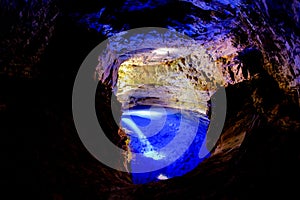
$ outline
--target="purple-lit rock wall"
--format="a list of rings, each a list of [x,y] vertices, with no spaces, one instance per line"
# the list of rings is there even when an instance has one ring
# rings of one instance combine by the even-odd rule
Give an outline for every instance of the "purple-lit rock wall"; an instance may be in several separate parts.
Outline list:
[[[155,1],[139,1],[134,5],[143,5],[147,2],[150,7],[131,6],[131,1],[85,1],[81,0],[45,1],[31,1],[1,1],[0,68],[0,105],[1,133],[4,138],[3,146],[10,161],[3,163],[11,165],[7,169],[16,169],[16,182],[9,172],[3,180],[8,184],[17,182],[18,186],[12,185],[23,198],[28,195],[30,199],[162,199],[170,198],[201,199],[235,199],[256,198],[262,194],[270,198],[274,197],[290,198],[299,196],[295,188],[299,175],[299,120],[299,0],[291,0],[219,1],[215,0],[165,1],[161,4],[153,6]],[[213,151],[213,156],[205,161],[190,173],[184,176],[156,183],[136,186],[132,184],[128,174],[114,171],[98,162],[86,151],[77,135],[74,125],[70,105],[72,88],[76,73],[83,60],[90,50],[109,36],[124,30],[147,26],[165,27],[185,33],[199,42],[208,50],[218,65],[222,69],[228,83],[226,90],[228,104],[227,115],[223,133]],[[117,134],[119,129],[109,114],[112,92],[108,82],[99,86],[96,103],[102,112],[98,116],[112,141],[122,148],[124,133]],[[257,75],[249,76],[253,66],[260,63],[251,58],[259,58],[257,50],[263,54],[263,64]],[[243,76],[243,69],[248,80]],[[114,99],[120,108],[119,102]]]

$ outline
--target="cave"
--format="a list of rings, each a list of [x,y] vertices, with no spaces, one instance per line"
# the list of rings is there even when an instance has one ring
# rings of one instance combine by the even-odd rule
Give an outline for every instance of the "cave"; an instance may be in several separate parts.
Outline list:
[[[4,172],[13,169],[14,173],[6,173],[3,178],[4,186],[11,186],[14,192],[10,195],[18,195],[32,199],[147,199],[250,199],[262,197],[271,198],[298,198],[300,154],[298,146],[300,125],[300,57],[299,18],[300,2],[296,0],[283,1],[279,0],[186,0],[182,1],[156,0],[118,0],[113,2],[89,1],[48,0],[40,1],[34,0],[6,1],[0,2],[1,27],[0,70],[0,131],[4,137],[2,145],[5,153]],[[90,122],[95,122],[110,145],[99,146],[97,139],[85,141],[84,137],[93,131]],[[88,69],[88,81],[92,87],[82,87],[78,93],[76,87],[80,85],[78,78],[84,69]],[[78,103],[77,98],[89,98],[89,104]],[[99,152],[94,151],[86,143],[96,146]],[[78,119],[84,120],[86,124],[79,127]],[[101,155],[110,163],[99,162]],[[169,143],[173,144],[170,150],[163,150]],[[181,148],[189,143],[189,149]],[[90,116],[89,109],[96,113]]]
[[[127,169],[131,174],[134,184],[145,183],[150,180],[156,181],[162,178],[166,179],[184,174],[192,170],[210,154],[205,143],[206,135],[210,121],[209,111],[211,107],[208,103],[211,97],[217,89],[217,84],[221,85],[225,83],[219,70],[205,50],[198,45],[190,38],[186,38],[175,32],[171,32],[166,29],[151,28],[149,29],[137,29],[126,33],[120,38],[110,38],[106,52],[113,46],[123,51],[116,53],[105,53],[98,64],[97,71],[101,83],[111,85],[112,93],[115,98],[111,105],[116,124],[119,124],[119,132],[126,132],[126,138],[127,150],[131,150],[127,154],[128,163]],[[123,44],[113,41],[123,41],[123,37],[131,41]],[[121,105],[121,116],[119,116],[120,106],[115,108],[115,100]],[[102,106],[96,106],[100,113]],[[152,48],[143,48],[150,44]],[[137,46],[138,50],[132,50]],[[215,142],[219,138],[215,136]],[[113,63],[104,63],[109,61]]]

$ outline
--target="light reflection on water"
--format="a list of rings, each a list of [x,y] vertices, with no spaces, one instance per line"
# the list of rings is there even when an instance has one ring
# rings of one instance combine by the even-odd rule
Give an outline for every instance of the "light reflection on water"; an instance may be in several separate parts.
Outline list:
[[[206,133],[209,125],[209,121],[206,117],[194,114],[195,113],[184,114],[179,110],[167,108],[155,108],[148,106],[137,106],[124,112],[122,116],[121,125],[126,131],[130,139],[129,145],[131,152],[142,153],[143,157],[143,162],[147,162],[147,165],[156,165],[169,159],[173,154],[165,154],[159,153],[159,150],[171,142],[175,136],[180,138],[180,142],[177,143],[177,148],[173,150],[176,152],[188,139],[187,135],[195,135],[195,137],[187,150],[174,162],[163,168],[152,172],[142,173],[132,173],[132,180],[134,184],[141,184],[161,180],[165,180],[174,177],[183,175],[192,170],[202,161],[209,156],[209,152],[205,151],[207,155],[203,158],[199,158],[200,148],[204,142]],[[182,121],[187,121],[190,128],[180,129],[180,125]],[[137,161],[129,163],[132,170],[139,167],[134,163],[139,163]],[[197,130],[196,135],[190,131]],[[201,150],[203,156],[203,147]]]

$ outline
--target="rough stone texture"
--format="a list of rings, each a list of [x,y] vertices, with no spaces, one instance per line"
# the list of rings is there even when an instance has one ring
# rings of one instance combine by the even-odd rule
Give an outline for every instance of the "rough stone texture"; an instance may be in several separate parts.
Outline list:
[[[118,84],[116,88],[118,100],[123,103],[123,108],[128,107],[127,104],[130,103],[132,97],[133,105],[138,104],[158,105],[195,111],[205,113],[207,109],[207,102],[212,94],[217,90],[217,84],[221,85],[225,82],[220,71],[214,72],[214,71],[218,70],[210,60],[202,55],[192,55],[187,57],[178,59],[173,61],[168,61],[155,65],[145,65],[139,66],[135,64],[122,64],[118,72]]]
[[[15,80],[18,75],[5,71],[1,72],[0,115],[1,123],[0,132],[4,137],[2,145],[9,161],[3,163],[4,172],[15,169],[16,181],[11,173],[6,173],[2,180],[8,185],[12,185],[15,192],[10,195],[19,194],[23,197],[27,196],[31,199],[183,199],[241,199],[265,197],[270,198],[297,198],[300,156],[298,141],[300,140],[299,129],[299,63],[299,1],[263,0],[245,2],[239,7],[238,2],[227,5],[229,1],[194,1],[190,3],[173,1],[150,10],[134,11],[128,12],[121,8],[127,1],[118,1],[102,3],[96,10],[94,1],[90,4],[82,0],[76,0],[76,8],[63,9],[66,13],[56,22],[54,34],[43,54],[31,54],[42,56],[41,63],[28,65],[27,58],[28,51],[22,48],[26,41],[7,43],[1,47],[1,52],[8,52],[2,57],[1,66],[15,59],[12,63],[21,63],[14,68],[13,65],[6,64],[12,71],[16,68],[22,70],[25,65],[41,73],[41,81],[31,78]],[[72,87],[76,72],[84,58],[94,46],[111,34],[131,28],[151,25],[171,28],[182,31],[195,38],[211,51],[211,55],[224,69],[224,74],[229,83],[227,88],[228,110],[224,130],[212,157],[204,162],[195,170],[185,176],[157,183],[136,186],[130,183],[128,174],[114,171],[96,161],[83,147],[78,137],[72,121],[72,114],[70,106]],[[263,67],[267,73],[262,72],[245,82],[241,69],[236,76],[239,64],[246,65],[235,57],[246,48],[255,46],[262,52],[264,59]],[[98,23],[99,33],[95,33],[91,27],[87,28],[74,22],[79,18],[87,18],[87,13],[98,11],[105,7],[102,15],[88,15],[88,22]],[[14,15],[19,19],[19,13],[9,7],[1,6],[6,16]],[[116,130],[110,120],[107,116],[106,129]],[[104,90],[103,98],[110,103],[109,90]],[[111,138],[118,143],[118,134],[110,132]],[[23,36],[18,28],[11,38]],[[136,16],[144,17],[143,24],[136,21]],[[16,52],[10,46],[16,45],[21,50]],[[37,42],[39,46],[45,42],[44,39]],[[44,31],[37,33],[43,39]],[[72,12],[76,11],[78,15],[68,15]],[[64,1],[67,8],[70,1]],[[7,34],[11,29],[5,29]],[[106,105],[105,111],[111,105]],[[6,23],[3,19],[0,24]],[[102,87],[107,88],[108,83]],[[34,22],[30,17],[29,22]]]
[[[265,68],[275,79],[279,84],[280,88],[287,90],[296,90],[300,83],[299,78],[299,45],[300,47],[299,33],[298,18],[290,19],[283,14],[282,18],[277,18],[278,14],[275,9],[271,8],[279,2],[263,1],[257,1],[250,9],[246,7],[241,9],[239,16],[240,19],[239,26],[241,34],[248,35],[245,42],[246,44],[258,46],[263,51],[266,62]],[[288,1],[286,7],[286,11],[293,16],[299,16],[298,14],[294,15],[295,10],[299,9],[299,1]],[[249,13],[253,12],[256,10],[260,10],[257,13],[249,16]],[[289,6],[291,6],[292,12],[287,8]],[[272,6],[269,8],[268,5]]]
[[[108,40],[107,46],[103,53],[99,57],[99,63],[97,67],[97,74],[101,82],[105,82],[109,83],[115,92],[119,101],[123,104],[123,108],[127,107],[131,100],[139,104],[158,105],[178,108],[197,111],[205,113],[207,109],[206,103],[219,86],[225,85],[226,81],[222,74],[222,68],[218,67],[206,50],[196,41],[184,37],[179,34],[171,32],[162,33],[166,30],[160,30],[147,33],[138,32],[133,35],[125,35],[117,36]],[[141,49],[136,51],[136,46]]]
[[[30,78],[37,77],[39,73],[39,69],[36,69],[36,65],[39,64],[46,47],[47,47],[49,41],[53,34],[55,23],[60,13],[53,0],[41,1],[36,1],[36,0],[28,2],[22,1],[9,1],[3,0],[1,3],[0,13],[1,21],[1,32],[0,37],[1,43],[0,53],[1,57],[0,64],[0,73],[13,77],[17,77]]]

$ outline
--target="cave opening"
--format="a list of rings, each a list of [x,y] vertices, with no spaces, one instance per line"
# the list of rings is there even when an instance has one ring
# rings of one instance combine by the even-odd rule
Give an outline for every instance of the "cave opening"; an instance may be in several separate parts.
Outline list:
[[[12,173],[7,173],[2,182],[18,190],[18,194],[35,199],[169,199],[240,199],[257,198],[257,196],[278,197],[299,196],[295,189],[295,181],[299,175],[300,153],[298,145],[300,128],[300,45],[299,0],[284,1],[280,0],[216,0],[210,1],[202,0],[164,1],[151,0],[131,1],[126,0],[108,1],[57,0],[30,1],[2,0],[1,5],[1,67],[0,71],[1,81],[0,107],[1,129],[4,152],[8,161],[3,162],[4,170],[17,169]],[[109,168],[86,149],[78,136],[70,107],[71,91],[75,76],[84,57],[98,42],[125,30],[147,26],[158,26],[182,32],[196,40],[207,49],[214,60],[218,62],[227,78],[228,85],[226,92],[228,99],[226,122],[219,141],[209,159],[205,159],[196,169],[183,176],[140,186],[132,185],[129,173]],[[166,105],[160,107],[147,104],[139,105],[142,99],[133,94],[125,98],[132,106],[124,107],[130,110],[123,112],[123,118],[131,120],[141,128],[146,129],[157,116],[153,115],[157,110],[165,114]],[[105,81],[106,75],[103,82],[99,84],[97,96],[97,109],[101,126],[113,140],[118,137],[118,125],[113,123],[110,112],[111,83]],[[199,72],[190,71],[187,75],[196,82],[203,78]],[[264,61],[259,64],[253,51],[254,47],[262,53]],[[149,45],[159,55],[173,51]],[[250,76],[252,67],[263,67],[266,72],[252,71],[255,76]],[[130,47],[141,45],[138,37],[135,44],[125,41]],[[105,148],[104,153],[110,159],[116,158]],[[95,59],[92,71],[88,77],[92,79],[97,60]],[[158,179],[171,178],[161,172]],[[171,118],[181,117],[174,113],[174,115],[159,115]],[[114,51],[108,51],[103,55],[112,55]],[[85,125],[85,131],[89,132],[90,127]],[[156,96],[147,100],[158,100]],[[165,143],[174,138],[170,136]],[[186,71],[195,67],[185,68]],[[114,83],[114,79],[107,79]],[[142,5],[148,5],[151,9]]]
[[[120,126],[127,136],[127,146],[129,151],[142,155],[138,157],[132,156],[129,161],[129,166],[131,171],[141,171],[145,164],[153,166],[157,170],[141,173],[131,173],[132,182],[135,184],[141,184],[163,180],[183,175],[191,171],[210,155],[205,145],[206,135],[210,121],[208,116],[209,104],[207,103],[209,91],[204,91],[200,97],[190,81],[178,63],[178,60],[152,64],[143,64],[129,59],[120,65],[118,72],[118,78],[116,86],[114,89],[115,95],[122,105],[122,114],[120,122]],[[162,54],[169,51],[167,48],[162,48],[157,51]],[[174,161],[170,164],[166,165],[170,159]],[[171,144],[173,140],[177,141]]]
[[[96,68],[96,74],[103,87],[97,101],[103,106],[98,106],[97,111],[109,110],[113,112],[102,112],[98,118],[101,125],[108,128],[107,136],[122,150],[122,158],[117,164],[117,168],[125,167],[123,171],[129,173],[132,184],[144,184],[169,179],[177,177],[184,177],[201,166],[204,161],[209,160],[213,156],[212,152],[220,135],[224,122],[226,110],[226,97],[224,87],[226,83],[226,78],[211,49],[180,33],[167,29],[148,27],[125,32],[108,39],[103,45],[103,53],[98,56],[98,64]],[[217,104],[221,106],[217,109],[213,109]],[[220,94],[218,98],[214,98],[216,93]],[[100,102],[102,98],[108,99],[104,102]],[[212,119],[217,122],[212,123]]]

